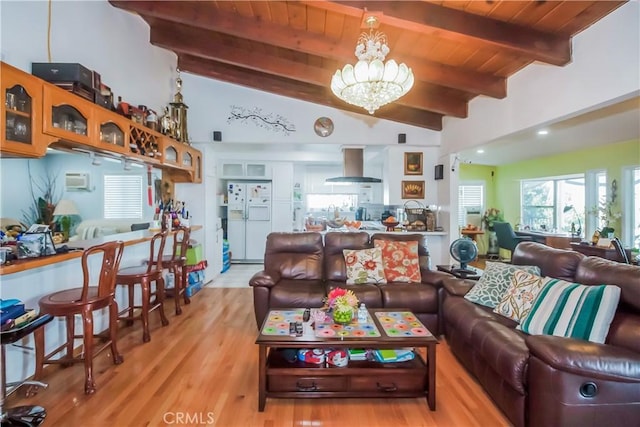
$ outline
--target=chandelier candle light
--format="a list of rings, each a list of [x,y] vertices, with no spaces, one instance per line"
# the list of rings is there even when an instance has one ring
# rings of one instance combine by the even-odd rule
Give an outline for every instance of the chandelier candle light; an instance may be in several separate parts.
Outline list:
[[[374,32],[373,28],[377,25],[378,21],[375,16],[368,16],[365,21],[369,29],[369,33],[362,33],[359,37],[355,52],[358,61],[355,67],[350,64],[345,65],[342,70],[337,70],[332,78],[331,87],[334,94],[347,103],[365,108],[371,115],[382,106],[395,101],[407,93],[413,85],[414,81],[412,70],[403,63],[399,65],[393,60],[383,62],[389,51],[386,35],[381,32]]]

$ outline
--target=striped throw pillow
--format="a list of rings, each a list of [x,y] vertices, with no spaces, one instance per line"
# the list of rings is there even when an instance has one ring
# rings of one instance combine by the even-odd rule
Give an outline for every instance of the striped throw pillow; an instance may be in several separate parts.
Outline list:
[[[606,338],[620,298],[620,288],[612,285],[600,285],[588,286],[564,281],[557,279],[550,279],[538,295],[528,315],[521,322],[516,328],[532,335],[552,335],[580,339],[598,343],[604,343]]]

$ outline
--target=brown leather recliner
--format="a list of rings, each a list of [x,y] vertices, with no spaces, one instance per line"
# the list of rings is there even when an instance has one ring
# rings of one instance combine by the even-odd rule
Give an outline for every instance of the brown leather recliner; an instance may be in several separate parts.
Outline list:
[[[323,280],[323,260],[324,256],[322,235],[314,232],[302,233],[272,233],[268,235],[266,244],[264,264],[264,270],[255,274],[251,279],[249,284],[253,287],[255,317],[259,329],[265,318],[271,308],[310,307],[322,307],[322,298],[326,295]]]
[[[530,336],[515,329],[516,323],[495,313],[490,309],[473,303],[462,298],[475,282],[451,278],[444,281],[445,295],[442,309],[445,334],[452,352],[477,379],[497,405],[515,426],[595,426],[612,424],[635,425],[640,417],[640,268],[593,257],[586,257],[578,252],[552,248],[539,243],[523,242],[516,247],[511,262],[517,265],[538,265],[542,275],[588,285],[611,284],[621,287],[621,299],[605,344],[552,336]]]

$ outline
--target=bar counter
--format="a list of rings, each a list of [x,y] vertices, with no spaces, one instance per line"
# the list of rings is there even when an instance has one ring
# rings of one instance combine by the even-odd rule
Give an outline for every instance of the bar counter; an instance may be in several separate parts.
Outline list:
[[[13,261],[0,267],[0,291],[3,299],[20,299],[27,308],[39,309],[38,301],[42,296],[65,289],[81,287],[83,278],[81,260],[83,249],[109,241],[122,240],[125,245],[120,267],[140,265],[149,258],[149,242],[157,231],[143,230],[139,231],[108,235],[101,238],[65,243],[70,248],[81,248],[68,253]],[[9,346],[6,351],[7,382],[19,381],[33,374],[35,366],[35,355],[33,351],[25,351],[24,347],[34,348],[33,333],[16,343],[24,348]],[[48,353],[66,341],[66,335],[63,318],[56,318],[45,326],[46,342],[45,353]],[[108,326],[108,309],[94,312],[94,331],[104,331]],[[89,256],[90,284],[96,284],[98,271],[101,265],[101,255]],[[127,296],[125,287],[116,286],[115,298],[120,308],[126,306]],[[173,304],[169,299],[165,305],[165,311],[172,310]],[[80,319],[76,316],[76,330],[82,330],[82,325]],[[165,253],[171,253],[169,239],[165,248]],[[203,226],[192,226],[191,231],[200,230]],[[140,300],[138,292],[136,299]],[[79,340],[75,345],[81,345]]]
[[[68,242],[57,247],[66,246],[71,250],[65,253],[34,258],[29,258],[14,260],[4,265],[0,266],[0,276],[16,273],[31,269],[43,267],[54,264],[63,262],[81,257],[84,249],[110,241],[122,240],[126,247],[150,241],[153,236],[157,231],[143,230],[109,235],[98,238],[87,240],[79,240]],[[191,231],[201,230],[202,226],[191,226]]]

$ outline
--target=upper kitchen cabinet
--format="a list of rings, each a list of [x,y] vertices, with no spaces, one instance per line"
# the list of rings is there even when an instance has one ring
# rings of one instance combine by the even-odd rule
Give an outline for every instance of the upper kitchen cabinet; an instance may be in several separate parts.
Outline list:
[[[91,133],[99,137],[97,146],[102,150],[109,152],[115,152],[121,154],[129,154],[130,150],[127,144],[130,137],[130,120],[105,108],[95,107],[93,124],[96,128]]]
[[[94,110],[98,108],[95,104],[76,95],[70,92],[50,84],[43,84],[43,132],[73,145],[77,144],[88,146],[95,145],[99,135],[94,134],[95,129],[91,129],[90,125],[93,121]]]
[[[222,161],[221,168],[222,174],[221,178],[226,179],[271,179],[271,168],[269,164],[260,162],[249,162],[227,161]]]
[[[0,152],[2,156],[31,157],[42,157],[46,152],[47,146],[51,139],[42,134],[42,94],[43,88],[42,81],[26,73],[0,61],[0,72],[2,76],[1,89],[4,98],[0,110],[4,130],[0,135],[1,148]]]

